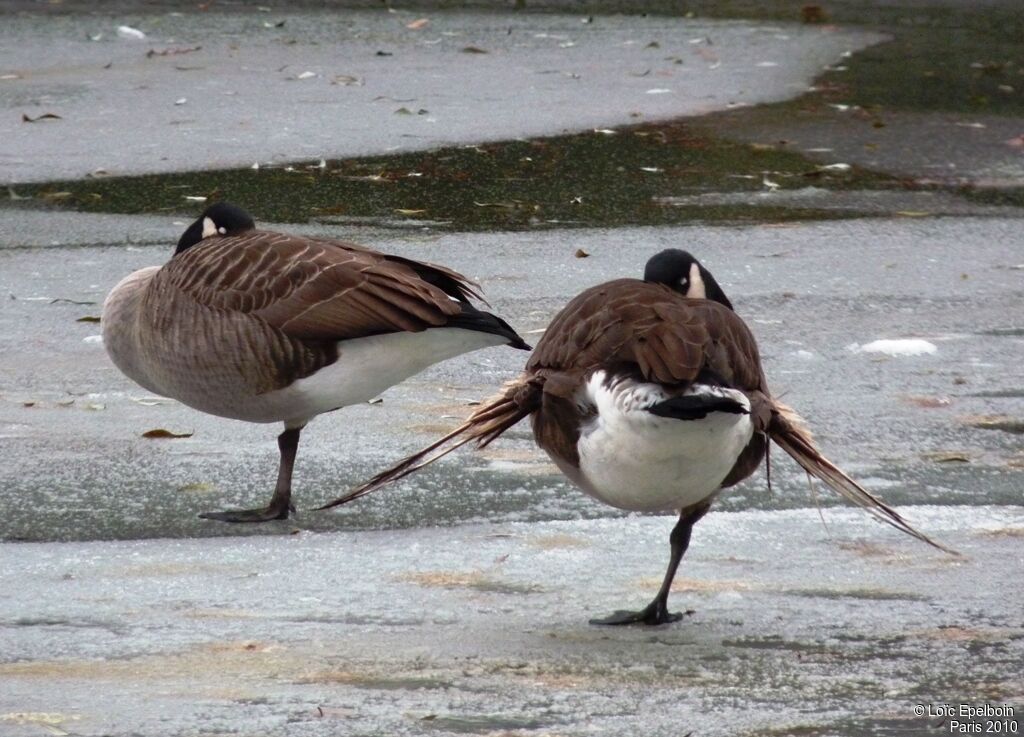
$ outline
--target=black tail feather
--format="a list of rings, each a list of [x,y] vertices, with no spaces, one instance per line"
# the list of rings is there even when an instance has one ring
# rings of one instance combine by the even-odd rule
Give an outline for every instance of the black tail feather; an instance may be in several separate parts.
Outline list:
[[[735,414],[749,414],[749,409],[739,401],[728,397],[703,394],[690,394],[670,398],[651,407],[647,411],[658,416],[681,420],[697,420],[705,418],[710,412],[719,412]]]
[[[521,377],[506,384],[501,393],[476,409],[467,421],[443,437],[388,469],[381,472],[357,488],[340,497],[317,508],[321,510],[345,504],[373,492],[430,464],[468,443],[475,441],[479,447],[485,447],[503,433],[536,410],[540,404],[543,381]]]
[[[506,321],[490,313],[482,311],[467,302],[461,303],[462,313],[448,319],[446,326],[471,330],[501,336],[508,339],[508,345],[514,348],[530,351],[532,347],[525,342]]]

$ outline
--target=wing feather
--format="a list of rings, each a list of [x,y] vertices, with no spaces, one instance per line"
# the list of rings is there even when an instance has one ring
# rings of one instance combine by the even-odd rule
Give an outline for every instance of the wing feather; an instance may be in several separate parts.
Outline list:
[[[204,307],[234,313],[244,313],[282,331],[288,337],[299,340],[336,341],[398,331],[418,331],[445,324],[450,317],[461,313],[460,303],[475,295],[475,285],[463,276],[446,268],[380,253],[354,244],[253,230],[242,235],[217,239],[179,254],[156,277]]]
[[[560,372],[585,373],[595,369],[616,366],[637,372],[645,380],[683,387],[697,380],[702,371],[709,371],[737,389],[760,390],[765,386],[755,341],[745,323],[731,310],[716,302],[702,299],[688,299],[663,286],[630,279],[620,279],[586,290],[569,303],[554,319],[539,343],[527,367],[528,372],[551,374]]]

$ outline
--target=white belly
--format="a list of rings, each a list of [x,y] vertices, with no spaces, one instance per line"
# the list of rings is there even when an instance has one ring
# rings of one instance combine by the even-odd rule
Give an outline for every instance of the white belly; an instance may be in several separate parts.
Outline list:
[[[300,426],[318,414],[350,405],[369,401],[390,387],[422,371],[435,363],[474,350],[506,343],[507,339],[500,336],[456,328],[440,328],[414,333],[394,333],[350,340],[339,343],[339,359],[308,377],[296,381],[287,387],[252,398],[247,402],[250,416],[239,418],[254,421],[284,421],[291,426]]]
[[[604,385],[605,373],[598,371],[590,379],[584,391],[598,414],[582,428],[578,444],[580,484],[588,494],[611,506],[634,511],[664,511],[681,509],[713,496],[752,437],[753,427],[748,414],[713,412],[699,420],[682,420],[655,416],[645,409],[670,397],[660,385],[624,380],[610,389]],[[749,402],[740,391],[695,385],[690,393],[714,392],[727,395],[749,408]]]

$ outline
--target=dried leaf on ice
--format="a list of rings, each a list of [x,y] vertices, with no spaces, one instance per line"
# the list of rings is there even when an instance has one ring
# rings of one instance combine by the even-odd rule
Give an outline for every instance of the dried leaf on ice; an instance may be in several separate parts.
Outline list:
[[[467,46],[461,49],[461,53],[476,54],[485,54],[490,53],[486,50],[472,45],[471,46]]]
[[[178,492],[189,493],[208,493],[216,491],[216,487],[212,484],[205,482],[194,482],[182,486],[178,488]]]
[[[50,120],[63,120],[60,115],[52,113],[45,113],[33,118],[26,114],[22,114],[22,121],[26,123],[32,123]]]
[[[429,19],[425,18],[419,18],[405,25],[407,29],[413,30],[417,30],[422,28],[426,26],[430,23]]]
[[[334,85],[351,86],[363,86],[363,80],[357,76],[340,74],[333,76],[330,83]]]
[[[425,209],[414,209],[396,208],[395,212],[405,215],[409,215],[422,214],[428,211]]]
[[[962,418],[962,422],[972,427],[982,429],[993,429],[1015,434],[1024,434],[1024,421],[1008,415],[973,415]]]
[[[101,317],[97,316],[87,315],[77,319],[76,322],[93,323],[101,323]]]
[[[583,249],[579,247],[574,254],[576,258],[586,258],[591,255]]]
[[[924,408],[939,408],[951,406],[952,401],[949,397],[943,396],[916,396],[912,395],[902,397],[904,402]]]
[[[156,428],[142,433],[142,437],[150,439],[173,439],[188,438],[193,436],[195,432],[177,433],[161,428]]]
[[[145,54],[147,58],[170,56],[190,53],[201,50],[203,47],[198,45],[193,47],[171,47],[159,50],[151,49]]]
[[[956,462],[969,463],[971,459],[969,455],[963,452],[948,451],[923,453],[921,457],[925,460],[928,460],[939,463],[945,463]]]

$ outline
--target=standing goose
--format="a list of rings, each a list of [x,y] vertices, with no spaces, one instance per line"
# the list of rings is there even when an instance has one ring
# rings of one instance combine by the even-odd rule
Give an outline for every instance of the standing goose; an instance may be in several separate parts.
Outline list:
[[[387,388],[440,361],[480,348],[504,344],[529,351],[529,347],[504,320],[473,307],[468,298],[480,298],[473,283],[452,270],[374,251],[353,244],[256,230],[253,219],[238,207],[221,202],[210,207],[183,233],[172,259],[162,267],[151,267],[129,274],[107,295],[102,316],[104,346],[117,368],[143,387],[209,414],[258,423],[283,422],[285,430],[279,435],[280,462],[276,488],[266,508],[206,513],[200,517],[230,522],[257,522],[286,518],[293,509],[290,499],[292,471],[301,430],[316,415],[372,399]]]
[[[749,477],[767,455],[769,442],[775,442],[811,475],[882,520],[919,539],[944,550],[822,456],[796,412],[769,395],[755,339],[709,271],[686,251],[670,249],[653,256],[647,263],[643,280],[619,279],[587,289],[571,301],[552,321],[522,374],[451,433],[324,508],[345,503],[403,477],[473,440],[483,447],[529,415],[536,441],[568,478],[595,499],[621,509],[645,512],[682,510],[670,537],[671,557],[661,588],[652,602],[641,611],[619,611],[591,623],[613,625],[636,623],[655,625],[679,620],[681,614],[668,612],[668,593],[695,523],[705,515],[719,492]]]

